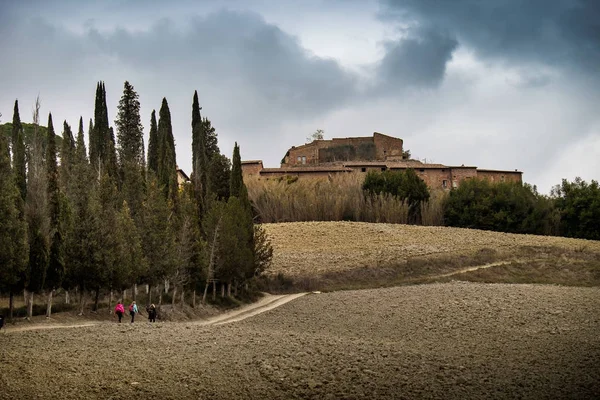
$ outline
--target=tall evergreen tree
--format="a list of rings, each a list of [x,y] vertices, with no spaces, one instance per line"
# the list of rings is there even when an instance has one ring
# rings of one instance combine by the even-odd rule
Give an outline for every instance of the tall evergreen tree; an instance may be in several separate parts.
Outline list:
[[[28,158],[28,169],[26,208],[26,217],[28,225],[29,253],[29,259],[27,271],[27,281],[26,288],[29,292],[28,305],[28,317],[32,317],[33,293],[43,289],[48,263],[48,238],[49,234],[48,197],[48,187],[47,183],[48,173],[45,167],[43,146],[41,134],[39,128],[39,115],[40,103],[38,97],[35,104],[33,114],[34,133]]]
[[[98,174],[99,180],[106,171],[111,177],[116,178],[117,168],[116,151],[114,134],[109,125],[105,86],[102,81],[97,84],[93,127],[89,133],[90,139],[89,143],[90,159],[90,163],[94,168]]]
[[[80,296],[84,296],[86,290],[92,287],[98,276],[98,264],[101,232],[99,230],[100,207],[97,199],[96,188],[93,169],[88,162],[84,140],[83,122],[80,118],[79,129],[73,166],[72,186],[70,199],[73,217],[72,230],[65,240],[65,258],[68,266],[66,278],[63,284],[67,290],[79,285]],[[83,312],[83,302],[81,302],[81,312]]]
[[[153,110],[151,114],[151,120],[149,136],[148,149],[147,164],[148,170],[153,172],[154,174],[158,174],[158,144],[159,140],[158,135],[158,130],[155,110]]]
[[[120,166],[121,189],[123,197],[127,202],[134,217],[139,213],[143,197],[143,173],[144,155],[143,136],[138,95],[131,84],[125,81],[123,95],[119,103],[117,117],[115,124],[117,128],[118,144],[118,151]]]
[[[23,205],[26,197],[26,162],[24,138],[24,134],[20,118],[18,104],[18,100],[15,100],[13,118],[12,142],[13,160],[13,167],[15,174],[16,183],[20,193]]]
[[[247,190],[244,184],[242,172],[240,150],[238,145],[236,141],[234,148],[232,159],[232,163],[230,183],[230,196],[237,197],[244,201],[248,200],[247,194]]]
[[[208,172],[207,170],[209,162],[207,156],[205,142],[205,138],[200,110],[197,91],[194,94],[192,108],[192,163],[193,161],[191,178],[194,189],[196,201],[198,205],[199,211],[201,214],[203,209],[207,191],[207,178]]]
[[[163,186],[164,194],[174,203],[176,203],[178,190],[176,171],[176,161],[175,146],[171,122],[171,117],[169,107],[166,98],[163,99],[159,114],[158,131],[159,144],[158,142],[158,176],[159,184]]]
[[[171,220],[169,217],[170,212],[167,201],[157,180],[152,178],[148,184],[147,195],[143,204],[143,208],[140,233],[142,238],[142,242],[143,252],[147,260],[147,270],[144,276],[144,281],[153,286],[161,282],[172,273],[174,266],[174,243],[171,224]]]
[[[46,149],[47,184],[48,200],[48,208],[50,223],[50,234],[51,240],[49,258],[44,285],[48,290],[48,304],[46,317],[50,317],[53,291],[60,286],[65,272],[63,249],[60,202],[60,195],[56,148],[56,139],[51,114],[49,114],[48,123],[48,139]],[[70,130],[65,122],[66,127]]]
[[[76,147],[74,159],[74,164],[80,164],[85,161],[87,161],[87,153],[85,145],[84,136],[83,122],[82,117],[80,117],[78,133],[76,141]],[[90,129],[92,128],[92,124],[90,119]]]
[[[71,179],[72,167],[74,161],[75,151],[75,141],[70,127],[66,121],[63,122],[63,131],[61,149],[60,178],[61,186],[61,190],[66,193]]]
[[[10,296],[9,303],[9,318],[12,322],[14,305],[14,294],[22,288],[27,261],[27,226],[25,222],[23,213],[21,212],[23,200],[15,183],[14,175],[11,169],[8,144],[4,135],[0,135],[0,216],[0,271],[0,289],[9,291]]]

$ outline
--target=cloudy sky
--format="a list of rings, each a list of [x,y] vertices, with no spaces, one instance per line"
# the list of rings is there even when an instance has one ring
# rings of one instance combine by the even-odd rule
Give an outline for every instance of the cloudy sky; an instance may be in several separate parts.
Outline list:
[[[74,126],[81,114],[86,122],[92,116],[96,81],[106,82],[110,121],[114,120],[125,79],[139,92],[146,136],[152,109],[159,109],[162,97],[167,97],[171,110],[179,165],[187,171],[191,169],[191,103],[194,90],[198,90],[203,113],[216,127],[222,152],[230,157],[235,140],[240,144],[243,159],[263,159],[266,166],[276,167],[290,145],[300,145],[315,129],[323,129],[326,137],[368,136],[376,131],[399,137],[416,158],[438,163],[524,171],[524,179],[546,193],[563,178],[600,179],[600,1],[594,0],[211,0],[202,1],[122,0],[85,1],[77,0],[0,0],[0,109],[3,121],[11,120],[13,100],[19,98],[22,120],[31,121],[31,106],[39,93],[44,114],[51,111],[56,122],[65,119]]]

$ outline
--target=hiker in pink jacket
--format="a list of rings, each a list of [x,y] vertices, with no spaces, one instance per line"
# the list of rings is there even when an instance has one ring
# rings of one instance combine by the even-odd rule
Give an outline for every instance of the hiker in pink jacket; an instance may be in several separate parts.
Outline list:
[[[120,300],[115,307],[115,310],[114,310],[118,317],[118,322],[120,323],[125,311],[124,308],[124,307]]]

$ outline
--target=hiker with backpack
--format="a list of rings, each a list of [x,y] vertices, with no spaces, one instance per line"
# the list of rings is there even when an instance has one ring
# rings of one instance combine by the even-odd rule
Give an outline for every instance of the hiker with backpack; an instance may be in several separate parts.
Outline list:
[[[121,323],[122,318],[125,312],[124,307],[121,301],[118,301],[117,305],[115,307],[115,313],[118,317],[118,322]]]
[[[129,309],[129,310],[131,317],[131,323],[133,324],[134,322],[135,314],[138,313],[138,308],[136,304],[136,301],[134,301],[130,304]]]

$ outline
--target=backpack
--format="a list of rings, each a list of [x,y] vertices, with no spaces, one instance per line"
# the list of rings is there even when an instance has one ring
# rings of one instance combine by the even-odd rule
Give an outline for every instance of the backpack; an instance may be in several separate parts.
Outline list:
[[[130,304],[129,308],[129,312],[133,312],[133,304]]]

